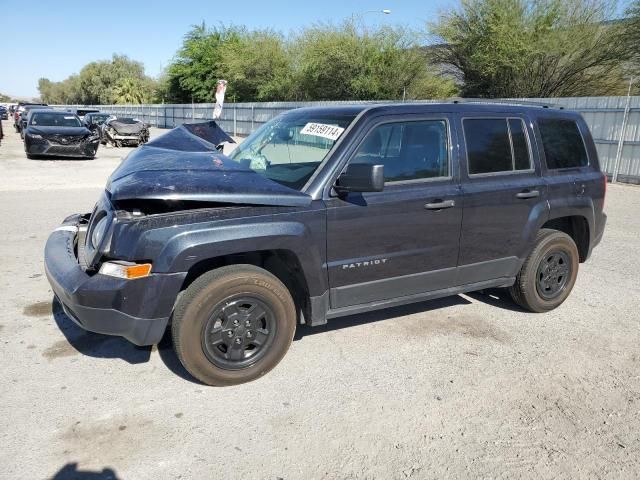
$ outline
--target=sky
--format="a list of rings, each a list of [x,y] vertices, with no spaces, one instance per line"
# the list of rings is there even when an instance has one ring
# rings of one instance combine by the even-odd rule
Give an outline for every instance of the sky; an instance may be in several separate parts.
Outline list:
[[[3,38],[0,50],[0,93],[15,96],[38,96],[37,83],[41,76],[57,82],[79,71],[84,65],[92,61],[112,58],[112,53],[125,54],[135,60],[143,62],[148,75],[157,76],[168,64],[181,45],[182,39],[191,26],[205,21],[207,25],[245,25],[250,28],[271,28],[286,33],[317,22],[338,22],[354,15],[367,25],[400,24],[417,28],[437,19],[437,14],[456,4],[456,0],[365,0],[359,1],[333,0],[312,1],[306,0],[238,0],[234,1],[190,0],[123,1],[119,0],[0,0],[0,25]],[[391,9],[391,14],[364,12]]]

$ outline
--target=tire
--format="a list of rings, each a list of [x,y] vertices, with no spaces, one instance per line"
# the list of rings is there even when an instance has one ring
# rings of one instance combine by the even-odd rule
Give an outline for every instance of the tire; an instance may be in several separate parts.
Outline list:
[[[171,328],[174,348],[180,361],[189,373],[205,384],[216,386],[226,386],[244,383],[263,376],[276,366],[285,355],[292,341],[296,327],[296,309],[290,293],[278,278],[265,270],[251,265],[234,265],[220,268],[206,273],[199,277],[182,293],[177,302]]]
[[[549,229],[541,229],[537,235],[535,247],[524,262],[513,286],[508,289],[513,300],[524,309],[538,313],[546,312],[556,308],[564,302],[571,292],[576,281],[579,265],[579,254],[575,243],[570,236],[560,231]]]

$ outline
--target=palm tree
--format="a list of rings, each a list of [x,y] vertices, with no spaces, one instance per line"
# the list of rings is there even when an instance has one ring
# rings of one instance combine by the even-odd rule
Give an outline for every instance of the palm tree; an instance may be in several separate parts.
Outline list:
[[[146,100],[147,94],[145,87],[142,81],[138,79],[130,77],[128,77],[120,80],[117,84],[114,89],[115,100],[117,104],[141,104]]]

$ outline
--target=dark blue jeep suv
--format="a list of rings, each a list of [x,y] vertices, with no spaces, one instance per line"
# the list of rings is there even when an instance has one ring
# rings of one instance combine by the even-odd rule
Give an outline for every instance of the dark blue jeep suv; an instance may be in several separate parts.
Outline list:
[[[578,113],[535,106],[480,103],[445,103],[341,106],[292,110],[270,121],[239,145],[229,157],[218,152],[223,142],[233,142],[214,122],[183,125],[135,150],[113,173],[92,214],[70,216],[51,235],[46,246],[46,272],[55,294],[70,318],[87,330],[126,337],[140,346],[158,342],[169,325],[177,355],[190,373],[206,384],[227,385],[249,381],[267,373],[284,357],[299,322],[315,326],[346,315],[492,287],[507,287],[514,301],[531,312],[544,312],[559,306],[572,291],[580,263],[586,261],[602,237],[606,218],[603,212],[606,182],[590,132]]]

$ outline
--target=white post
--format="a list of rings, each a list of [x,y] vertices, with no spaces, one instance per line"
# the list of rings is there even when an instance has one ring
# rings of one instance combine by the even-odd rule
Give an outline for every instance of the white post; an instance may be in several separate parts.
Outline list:
[[[237,117],[236,110],[235,97],[234,99],[233,121],[234,125],[234,137],[237,137]]]
[[[634,78],[630,77],[628,91],[622,122],[620,135],[614,165],[612,179],[612,183],[616,183],[618,177],[624,145],[624,141],[626,132],[626,128],[629,114],[630,106],[631,94],[631,90]]]

